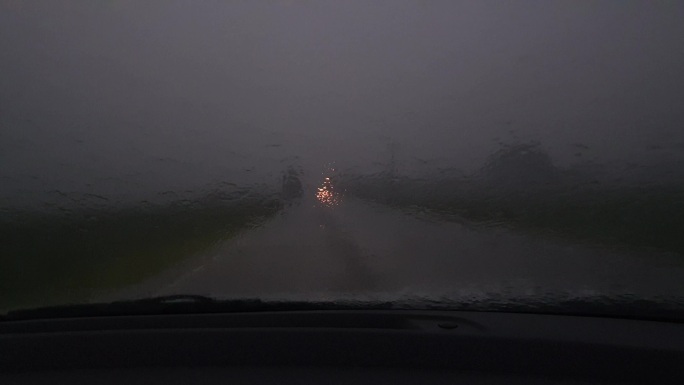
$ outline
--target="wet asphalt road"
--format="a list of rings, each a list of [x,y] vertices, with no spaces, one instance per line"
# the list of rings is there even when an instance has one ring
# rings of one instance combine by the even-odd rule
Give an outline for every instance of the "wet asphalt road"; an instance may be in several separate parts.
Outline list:
[[[198,294],[221,298],[253,298],[303,300],[324,300],[347,299],[387,300],[410,298],[437,300],[486,297],[492,294],[515,297],[524,296],[549,299],[564,297],[606,295],[645,297],[669,296],[684,297],[684,264],[681,257],[673,254],[623,250],[575,243],[567,240],[498,227],[488,227],[457,221],[445,221],[434,215],[409,213],[352,199],[346,199],[337,206],[324,207],[312,199],[285,209],[280,215],[259,228],[243,232],[208,254],[197,257],[140,285],[119,292],[116,296],[124,298],[179,294]]]

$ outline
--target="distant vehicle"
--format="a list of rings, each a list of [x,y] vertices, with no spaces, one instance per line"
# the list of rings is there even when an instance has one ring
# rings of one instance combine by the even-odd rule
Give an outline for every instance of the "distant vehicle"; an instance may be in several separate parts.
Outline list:
[[[302,183],[300,179],[302,173],[293,167],[289,167],[284,173],[282,179],[282,197],[284,201],[288,202],[292,202],[296,200],[301,198],[303,194],[303,187]]]

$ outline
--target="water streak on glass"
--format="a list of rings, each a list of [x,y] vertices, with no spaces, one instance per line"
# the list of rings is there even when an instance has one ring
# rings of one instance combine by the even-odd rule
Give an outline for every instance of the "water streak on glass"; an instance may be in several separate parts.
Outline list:
[[[118,300],[177,294],[195,294],[213,297],[316,301],[387,302],[409,307],[567,309],[590,313],[649,314],[660,311],[684,313],[684,69],[684,7],[679,3],[630,2],[628,7],[609,2],[458,1],[152,2],[0,2],[0,311],[58,304]]]

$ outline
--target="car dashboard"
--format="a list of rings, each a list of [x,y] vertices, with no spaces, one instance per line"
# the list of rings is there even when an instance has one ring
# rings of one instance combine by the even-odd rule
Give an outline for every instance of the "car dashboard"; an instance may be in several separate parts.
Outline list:
[[[0,384],[60,383],[142,384],[233,383],[454,383],[480,384],[519,383],[684,383],[684,325],[679,323],[579,316],[457,311],[332,310],[328,311],[292,311],[204,314],[180,314],[68,318],[4,321],[0,323]]]

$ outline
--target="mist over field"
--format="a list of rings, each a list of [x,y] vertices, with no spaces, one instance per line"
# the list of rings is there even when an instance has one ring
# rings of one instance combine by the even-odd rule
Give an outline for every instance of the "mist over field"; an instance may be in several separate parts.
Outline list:
[[[245,185],[264,183],[276,185],[284,168],[292,163],[304,167],[309,174],[318,174],[331,162],[358,172],[376,172],[389,159],[392,146],[407,173],[426,174],[443,167],[471,172],[504,143],[536,141],[542,143],[556,164],[563,166],[586,162],[605,166],[612,177],[629,172],[655,178],[681,178],[684,158],[684,103],[682,5],[675,2],[588,3],[529,1],[522,4],[494,2],[417,2],[401,1],[359,2],[164,2],[2,2],[0,45],[3,55],[0,79],[0,197],[3,207],[30,206],[57,199],[56,191],[94,194],[124,202],[158,199],[167,191],[180,194],[223,182]]]

